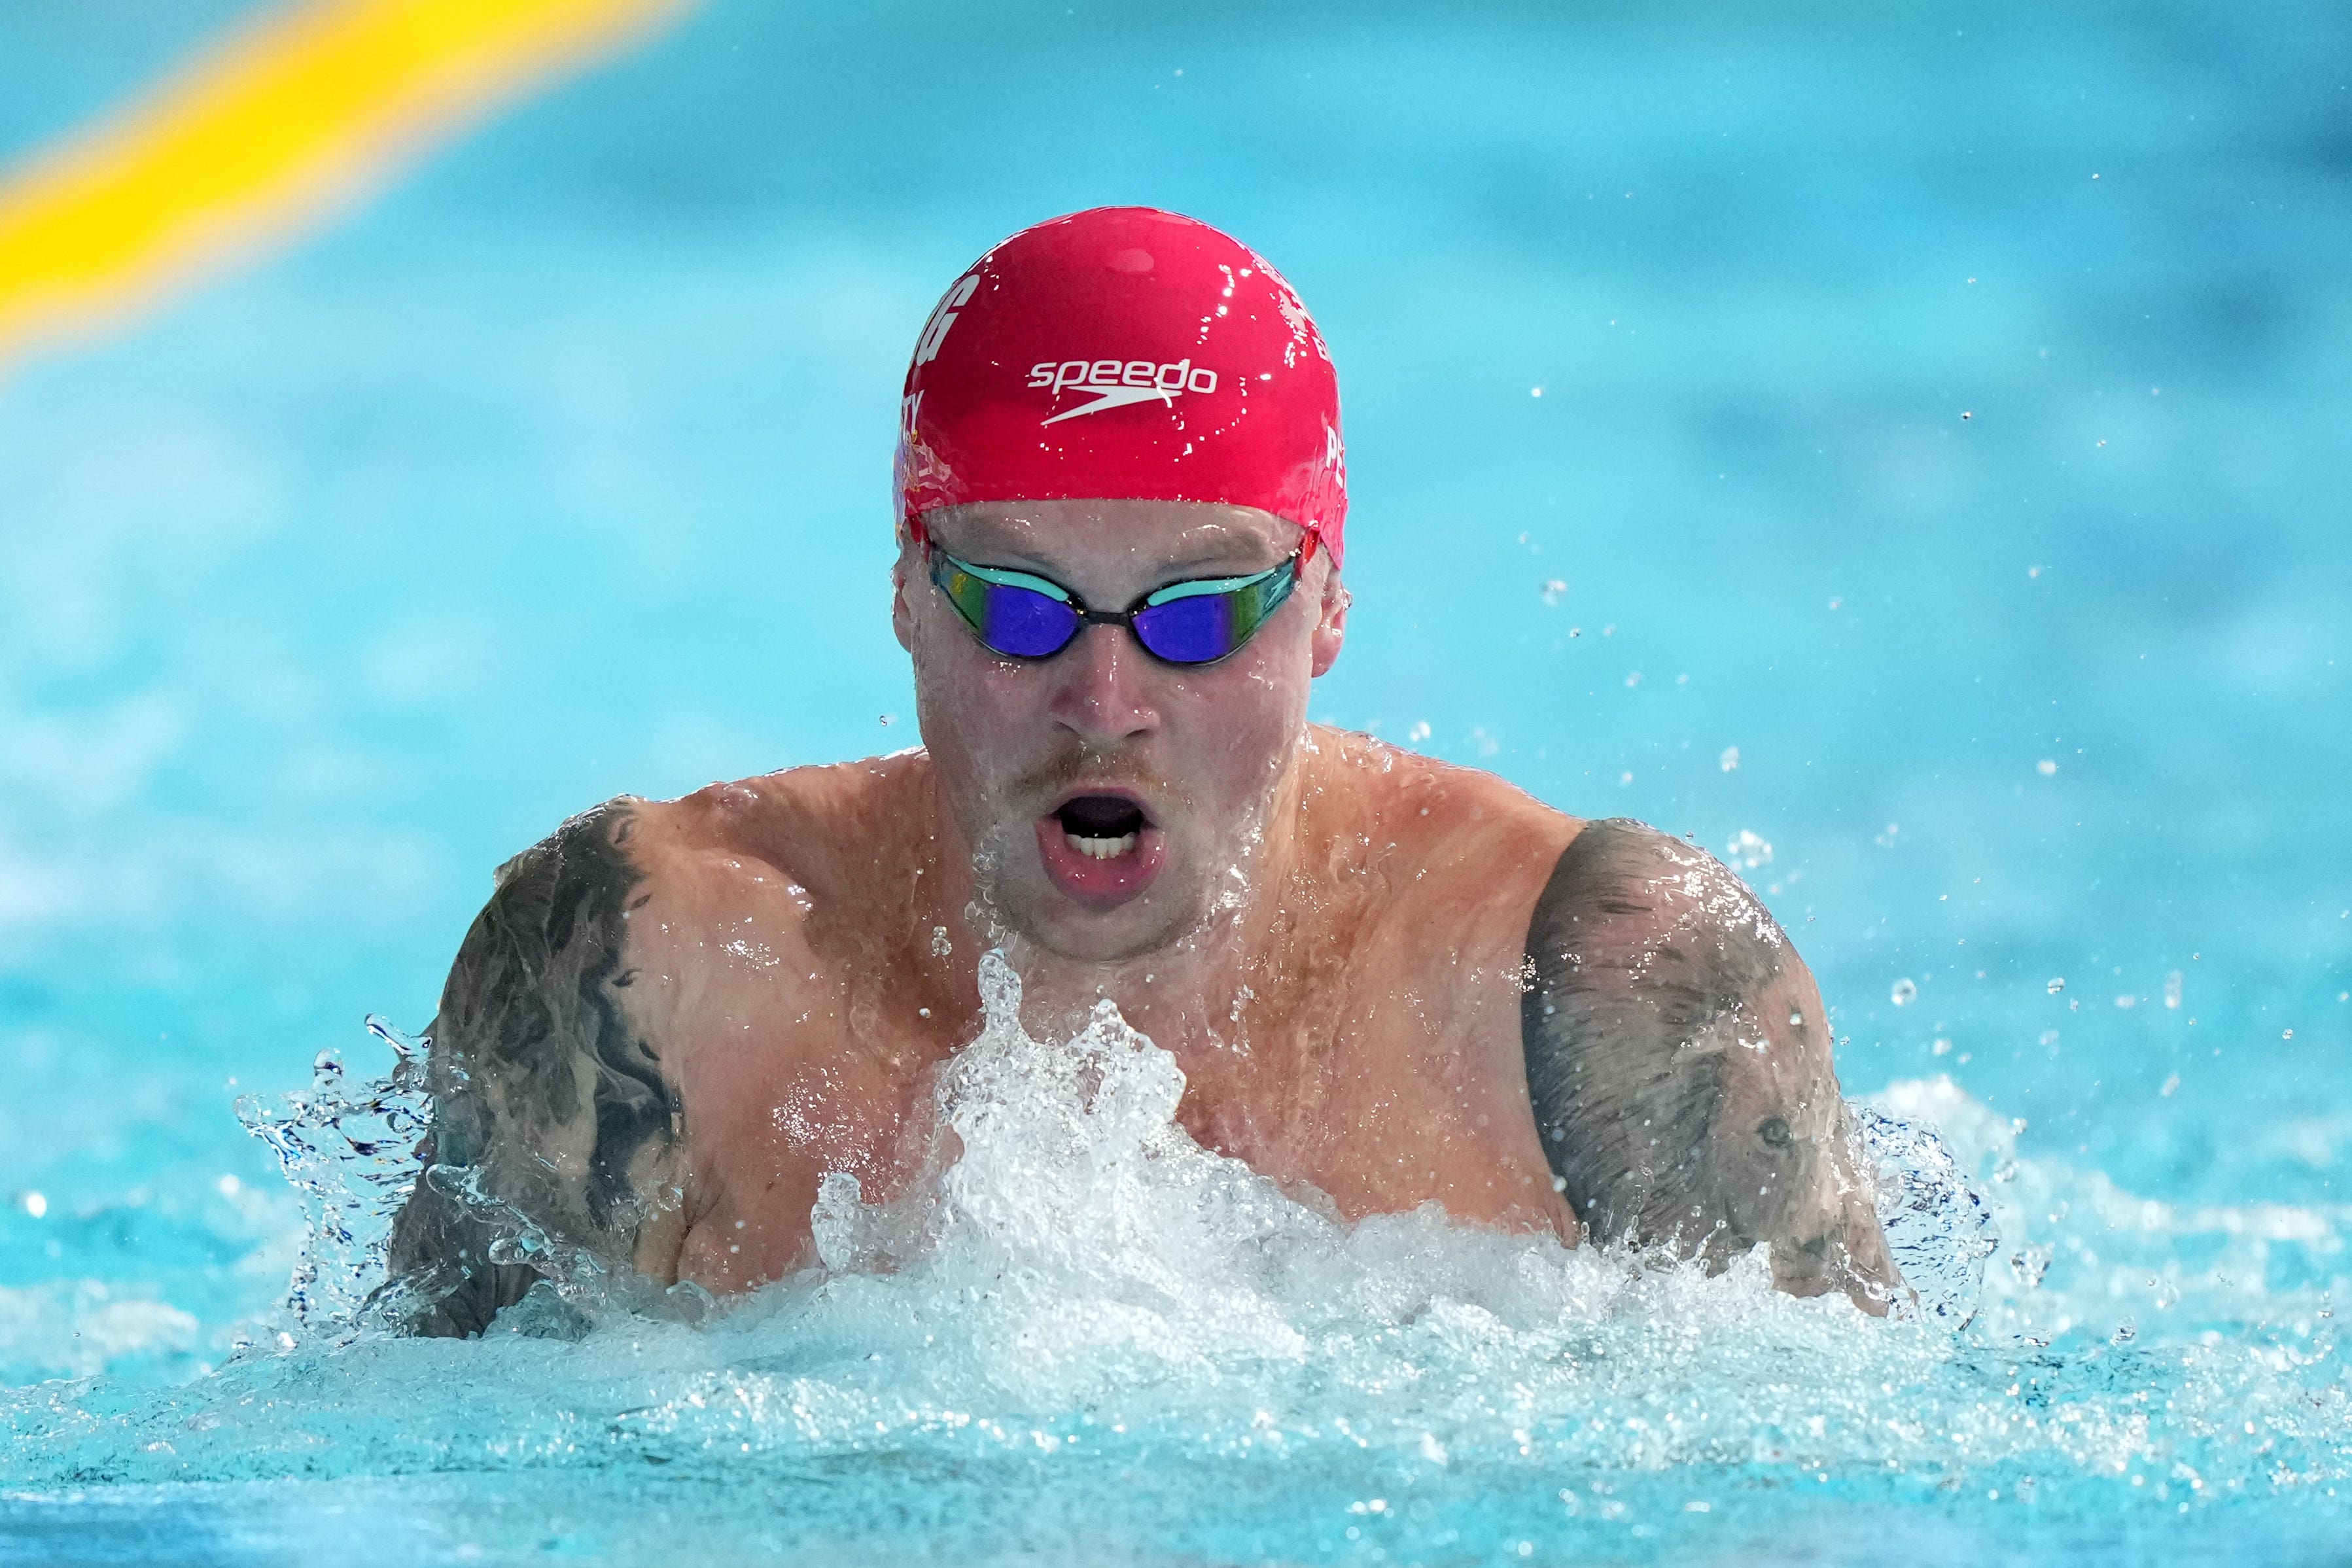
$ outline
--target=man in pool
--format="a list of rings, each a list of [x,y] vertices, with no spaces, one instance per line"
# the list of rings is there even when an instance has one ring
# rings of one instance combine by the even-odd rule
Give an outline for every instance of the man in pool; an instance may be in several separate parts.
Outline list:
[[[1182,1066],[1181,1124],[1197,1141],[1355,1217],[1437,1204],[1460,1222],[1699,1252],[1716,1268],[1759,1246],[1784,1290],[1844,1292],[1880,1312],[1896,1286],[1832,1068],[1829,1024],[1810,974],[1755,896],[1712,857],[1636,822],[1570,818],[1498,779],[1306,722],[1308,685],[1339,658],[1346,632],[1344,465],[1335,375],[1323,341],[1290,287],[1248,248],[1192,219],[1134,207],[1072,214],[1006,239],[956,280],[919,334],[902,398],[892,624],[913,662],[921,749],[718,785],[671,803],[624,799],[582,815],[506,865],[454,964],[432,1031],[426,1171],[397,1222],[391,1260],[417,1333],[475,1333],[538,1280],[531,1247],[566,1249],[615,1271],[740,1292],[813,1261],[810,1210],[827,1172],[854,1174],[870,1202],[905,1189],[934,1145],[928,1098],[939,1067],[978,1031],[977,959],[999,946],[1021,977],[1030,1031],[1065,1037],[1103,997]]]

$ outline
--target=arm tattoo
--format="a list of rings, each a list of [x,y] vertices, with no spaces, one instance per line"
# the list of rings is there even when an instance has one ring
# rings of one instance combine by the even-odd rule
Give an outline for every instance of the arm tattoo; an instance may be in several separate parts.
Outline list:
[[[613,1270],[630,1267],[638,1230],[669,1186],[681,1111],[653,1042],[635,1027],[624,1003],[635,973],[627,967],[627,914],[650,897],[628,847],[636,826],[635,808],[623,801],[571,820],[555,835],[500,868],[495,894],[471,928],[452,968],[431,1033],[430,1077],[436,1108],[424,1172],[394,1229],[390,1262],[418,1304],[409,1326],[419,1333],[473,1334],[543,1276],[528,1263],[493,1258],[492,1242],[524,1226]]]
[[[1522,1023],[1530,1092],[1546,1155],[1574,1211],[1597,1238],[1703,1254],[1715,1270],[1759,1243],[1770,1249],[1776,1280],[1801,1295],[1838,1287],[1880,1290],[1892,1276],[1866,1185],[1857,1180],[1851,1130],[1831,1063],[1831,1037],[1812,985],[1780,928],[1739,879],[1709,854],[1642,824],[1622,819],[1589,823],[1561,855],[1530,921]]]

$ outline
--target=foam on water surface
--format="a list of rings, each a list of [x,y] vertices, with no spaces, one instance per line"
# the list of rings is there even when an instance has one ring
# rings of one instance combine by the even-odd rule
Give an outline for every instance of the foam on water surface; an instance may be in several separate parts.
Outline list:
[[[709,1303],[689,1290],[634,1312],[606,1281],[562,1270],[479,1343],[407,1341],[369,1322],[383,1222],[403,1192],[416,1107],[412,1067],[350,1089],[328,1062],[310,1093],[247,1113],[314,1197],[313,1222],[289,1308],[217,1372],[169,1390],[92,1375],[6,1392],[9,1486],[169,1499],[189,1485],[247,1498],[306,1479],[485,1500],[520,1477],[612,1542],[619,1498],[693,1496],[708,1527],[805,1547],[857,1537],[869,1548],[940,1540],[939,1499],[965,1498],[971,1521],[1046,1522],[1021,1539],[1060,1557],[1097,1538],[1177,1554],[1486,1561],[1605,1527],[1617,1552],[1664,1552],[1723,1509],[1763,1529],[1811,1518],[1814,1496],[1870,1507],[1978,1505],[1965,1535],[2078,1526],[2115,1538],[2253,1498],[2293,1497],[2326,1522],[2352,1474],[2352,1418],[2331,1318],[2346,1215],[2302,1207],[2179,1208],[2132,1199],[2096,1174],[2017,1156],[2015,1129],[1943,1080],[1894,1085],[1866,1113],[1892,1240],[1920,1300],[1891,1321],[1775,1292],[1758,1257],[1711,1279],[1695,1268],[1453,1224],[1433,1207],[1355,1224],[1195,1144],[1174,1121],[1182,1072],[1105,1002],[1073,1040],[1039,1042],[1022,1029],[1013,972],[992,956],[983,971],[987,1024],[937,1086],[942,1150],[929,1176],[894,1203],[867,1206],[849,1176],[829,1178],[814,1214],[817,1262],[740,1302]]]

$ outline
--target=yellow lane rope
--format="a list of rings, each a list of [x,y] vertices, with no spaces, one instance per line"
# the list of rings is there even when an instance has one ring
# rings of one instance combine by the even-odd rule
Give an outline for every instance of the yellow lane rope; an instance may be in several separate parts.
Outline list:
[[[142,101],[0,174],[0,368],[37,340],[103,323],[299,225],[504,98],[548,75],[622,44],[681,10],[688,0],[308,0],[271,13],[187,66]]]

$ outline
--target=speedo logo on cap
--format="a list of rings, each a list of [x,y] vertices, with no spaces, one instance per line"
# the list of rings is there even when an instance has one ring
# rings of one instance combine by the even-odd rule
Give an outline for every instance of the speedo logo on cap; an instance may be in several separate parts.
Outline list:
[[[1095,400],[1046,417],[1041,423],[1048,425],[1066,419],[1149,401],[1171,404],[1182,392],[1213,393],[1218,385],[1217,372],[1205,367],[1194,367],[1189,358],[1174,362],[1111,360],[1041,361],[1032,367],[1026,383],[1030,388],[1049,389],[1057,395],[1069,389],[1092,395]]]

